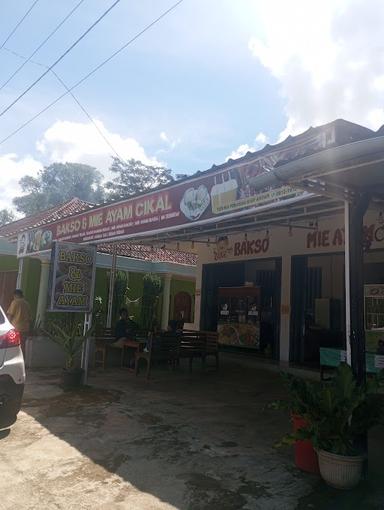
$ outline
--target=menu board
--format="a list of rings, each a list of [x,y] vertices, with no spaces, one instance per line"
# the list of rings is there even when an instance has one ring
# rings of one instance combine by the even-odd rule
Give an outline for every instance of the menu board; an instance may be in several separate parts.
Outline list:
[[[48,311],[83,312],[90,312],[92,308],[94,288],[94,284],[96,264],[96,248],[93,246],[84,246],[74,243],[55,242],[52,249],[51,256],[50,285],[49,283],[50,293]]]

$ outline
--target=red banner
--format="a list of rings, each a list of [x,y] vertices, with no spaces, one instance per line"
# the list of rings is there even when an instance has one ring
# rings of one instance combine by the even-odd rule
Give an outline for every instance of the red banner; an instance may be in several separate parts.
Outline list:
[[[252,178],[270,170],[280,161],[286,161],[326,147],[324,133],[320,132],[315,136],[307,138],[301,142],[275,150],[240,164],[233,163],[225,166],[215,172],[209,172],[188,180],[173,184],[168,187],[109,205],[104,205],[51,224],[46,227],[20,234],[18,241],[18,257],[50,249],[53,240],[84,242],[101,242],[116,238],[127,238],[146,232],[168,230],[222,217],[237,211],[250,209],[273,202],[284,200],[300,194],[296,189],[286,186],[273,189],[256,189],[252,184]]]

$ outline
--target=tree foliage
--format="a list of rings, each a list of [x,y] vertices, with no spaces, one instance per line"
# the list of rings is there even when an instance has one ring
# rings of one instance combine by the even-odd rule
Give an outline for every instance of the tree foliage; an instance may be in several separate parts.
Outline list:
[[[93,167],[84,164],[72,163],[53,163],[40,171],[37,177],[33,177],[28,175],[23,177],[19,182],[24,195],[14,198],[13,201],[18,211],[28,215],[34,214],[41,211],[62,203],[75,197],[93,203],[101,203],[104,199],[104,190],[101,184],[102,175]]]
[[[11,210],[7,209],[3,208],[5,209],[0,210],[0,226],[2,226],[6,224],[16,220],[16,216],[15,215]]]
[[[147,165],[137,160],[131,159],[126,162],[114,157],[110,170],[117,175],[111,181],[107,182],[105,186],[109,193],[110,198],[115,199],[122,199],[138,193],[147,191],[160,185],[173,181],[171,170],[164,167]]]

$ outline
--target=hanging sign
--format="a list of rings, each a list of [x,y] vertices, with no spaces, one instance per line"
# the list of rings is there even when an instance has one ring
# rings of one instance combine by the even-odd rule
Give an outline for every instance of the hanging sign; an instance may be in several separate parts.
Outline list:
[[[75,243],[55,242],[52,249],[51,261],[50,284],[50,295],[48,307],[48,311],[85,312],[91,312],[93,301],[94,286],[96,263],[96,248],[93,246],[81,246]]]
[[[261,188],[254,184],[255,177],[269,172],[279,163],[287,162],[324,149],[334,143],[334,126],[329,126],[313,134],[309,133],[293,143],[288,141],[237,161],[231,161],[208,172],[199,173],[193,178],[173,183],[165,187],[111,204],[96,207],[84,212],[67,217],[44,227],[31,234],[31,240],[20,236],[18,253],[23,256],[46,248],[52,240],[84,242],[102,242],[114,238],[126,238],[155,231],[159,232],[177,228],[184,228],[190,224],[204,224],[243,210],[255,210],[259,207],[273,203],[286,201],[296,197],[308,195],[308,193],[285,185]]]
[[[31,230],[23,232],[18,235],[17,250],[17,257],[19,258],[40,253],[49,250],[51,250],[53,242],[53,233],[51,229],[47,228],[38,228],[40,229]]]

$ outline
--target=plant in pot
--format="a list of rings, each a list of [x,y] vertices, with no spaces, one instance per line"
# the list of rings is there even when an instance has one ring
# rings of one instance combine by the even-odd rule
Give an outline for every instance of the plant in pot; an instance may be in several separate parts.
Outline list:
[[[79,387],[82,382],[83,370],[78,367],[76,363],[80,352],[87,337],[91,336],[93,332],[93,327],[84,334],[83,329],[83,323],[78,316],[66,316],[61,319],[51,320],[47,325],[44,331],[47,336],[64,350],[66,359],[62,374],[62,383],[64,387],[69,388]]]
[[[268,405],[269,408],[289,410],[290,415],[293,426],[293,434],[287,434],[276,446],[280,446],[285,444],[294,445],[294,451],[295,465],[300,469],[310,473],[319,474],[318,458],[310,439],[300,437],[299,431],[306,428],[310,421],[314,406],[315,406],[319,383],[314,381],[308,381],[288,373],[282,373],[281,376],[288,391],[289,399],[275,401]]]
[[[364,385],[357,385],[350,366],[341,363],[334,378],[312,387],[313,394],[308,404],[308,418],[306,426],[298,430],[294,435],[296,439],[310,439],[318,453],[319,465],[321,475],[327,484],[336,488],[347,489],[356,486],[361,478],[366,453],[358,446],[360,438],[366,435],[371,428],[383,421],[384,404],[382,395],[378,391],[380,381],[376,378],[369,379]]]

